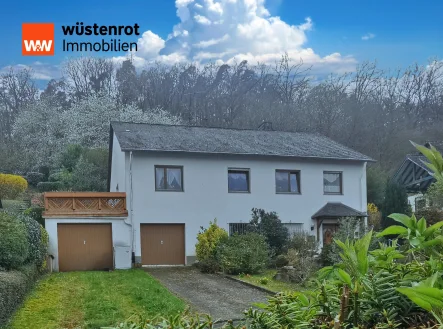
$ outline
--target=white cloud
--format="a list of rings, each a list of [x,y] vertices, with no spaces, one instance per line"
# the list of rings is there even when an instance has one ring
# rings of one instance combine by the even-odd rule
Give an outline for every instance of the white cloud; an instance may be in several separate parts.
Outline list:
[[[140,67],[155,61],[170,63],[189,61],[204,63],[210,61],[218,63],[230,63],[243,59],[248,60],[251,64],[262,63],[273,63],[281,58],[282,54],[286,52],[295,60],[302,60],[306,63],[312,65],[314,70],[324,70],[328,72],[351,71],[355,69],[356,61],[352,56],[343,56],[337,52],[324,56],[317,54],[312,48],[306,47],[307,40],[307,33],[313,29],[313,21],[309,18],[297,25],[290,25],[277,16],[272,16],[265,6],[265,0],[176,0],[177,15],[180,21],[173,29],[166,39],[162,39],[152,31],[145,32],[138,42],[139,51],[133,55],[135,65]]]
[[[38,80],[48,81],[52,79],[56,79],[61,77],[60,66],[56,65],[44,63],[36,61],[29,65],[19,64],[6,66],[0,69],[0,74],[9,72],[12,69],[18,71],[24,69],[31,69],[33,79]]]
[[[369,33],[365,34],[365,35],[360,38],[365,41],[375,38],[376,35],[372,33]]]

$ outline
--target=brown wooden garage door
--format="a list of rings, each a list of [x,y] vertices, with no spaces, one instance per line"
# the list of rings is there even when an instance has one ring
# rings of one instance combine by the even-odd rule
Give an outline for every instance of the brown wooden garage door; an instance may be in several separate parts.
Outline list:
[[[101,270],[109,269],[113,268],[112,228],[111,224],[58,224],[58,245],[59,271]]]
[[[141,224],[141,249],[142,265],[180,265],[185,264],[185,251],[184,228],[184,224]]]

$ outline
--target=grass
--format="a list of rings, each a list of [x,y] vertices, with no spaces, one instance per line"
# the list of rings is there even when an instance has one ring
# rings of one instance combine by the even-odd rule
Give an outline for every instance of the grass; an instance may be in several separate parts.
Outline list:
[[[252,275],[238,275],[234,277],[238,279],[255,285],[275,292],[288,291],[300,291],[301,289],[299,285],[292,283],[283,282],[281,281],[273,280],[274,275],[277,273],[277,270],[273,270],[271,269],[264,272],[260,274]],[[261,283],[260,280],[267,277],[268,281],[266,284]]]
[[[157,315],[168,316],[183,311],[186,305],[183,301],[171,293],[157,281],[141,269],[107,272],[81,272],[55,273],[41,280],[14,316],[8,329],[31,328],[35,329],[82,328],[99,328],[105,326],[111,326],[123,321],[134,315],[147,316],[151,317]]]

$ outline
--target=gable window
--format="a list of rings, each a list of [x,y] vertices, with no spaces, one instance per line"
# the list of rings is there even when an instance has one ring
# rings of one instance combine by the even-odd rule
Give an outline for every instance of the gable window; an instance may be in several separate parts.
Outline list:
[[[183,191],[183,166],[155,166],[155,185],[156,191]]]
[[[324,194],[342,194],[343,192],[343,187],[342,172],[324,171],[323,174],[324,190]]]
[[[276,188],[276,193],[287,193],[300,194],[300,171],[290,170],[276,170],[275,174]]]
[[[250,192],[250,174],[249,169],[229,169],[228,172],[228,192],[232,192],[233,193],[238,192],[242,192],[246,193]]]

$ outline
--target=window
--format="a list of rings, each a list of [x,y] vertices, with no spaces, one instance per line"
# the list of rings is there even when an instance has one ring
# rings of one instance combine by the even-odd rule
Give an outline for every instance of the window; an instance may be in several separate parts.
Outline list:
[[[335,172],[325,171],[323,174],[324,189],[324,193],[327,194],[342,194],[343,192],[342,179],[342,172]]]
[[[229,169],[228,172],[228,192],[246,192],[246,193],[250,192],[250,180],[249,169]]]
[[[276,193],[287,193],[300,194],[300,171],[280,170],[276,170],[275,176],[276,184]]]
[[[179,166],[155,166],[155,183],[156,191],[183,191],[183,167]]]

